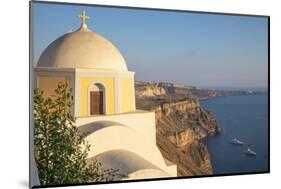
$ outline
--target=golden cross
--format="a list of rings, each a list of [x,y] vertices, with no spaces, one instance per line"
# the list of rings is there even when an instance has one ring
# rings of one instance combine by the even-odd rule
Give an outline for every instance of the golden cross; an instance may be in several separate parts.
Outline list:
[[[90,19],[90,16],[87,16],[85,12],[84,10],[82,14],[79,14],[79,16],[82,20],[82,24],[85,25],[86,25],[86,19]]]

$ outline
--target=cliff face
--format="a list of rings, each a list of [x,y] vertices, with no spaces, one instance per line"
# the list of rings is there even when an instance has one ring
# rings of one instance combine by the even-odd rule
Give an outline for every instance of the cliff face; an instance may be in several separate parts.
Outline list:
[[[136,92],[136,95],[139,96],[153,96],[164,95],[166,94],[166,90],[164,88],[157,85],[146,85],[144,86],[140,86]]]
[[[157,131],[158,139],[163,138],[162,140],[167,140],[175,146],[175,148],[180,149],[180,151],[176,157],[166,156],[173,161],[178,165],[178,176],[189,175],[207,175],[212,174],[212,168],[209,155],[207,148],[200,140],[210,135],[213,135],[219,131],[217,124],[212,114],[201,107],[197,99],[191,99],[189,100],[181,101],[173,103],[167,103],[162,105],[156,109]],[[165,144],[159,140],[156,141],[160,149],[166,148],[166,142]],[[188,166],[185,164],[191,164],[192,161],[193,167],[193,173],[189,170],[190,165]],[[174,153],[172,147],[169,153]],[[183,162],[183,158],[184,159],[189,162]]]
[[[158,106],[154,109],[156,118],[157,126],[157,131],[162,132],[162,134],[179,147],[183,146],[187,144],[191,141],[195,139],[199,140],[209,135],[213,135],[219,131],[219,129],[213,115],[201,107],[197,99],[189,99],[191,100],[186,100],[173,103],[165,103]]]
[[[163,133],[164,137],[165,135],[169,141],[170,141],[178,147],[183,147],[188,144],[192,143],[197,137],[194,131],[190,129],[185,129],[187,130],[180,131],[176,131],[169,133]]]
[[[202,143],[202,139],[210,135],[213,135],[219,132],[219,128],[214,118],[213,114],[201,107],[198,99],[192,96],[185,96],[181,94],[175,94],[171,95],[167,94],[160,97],[152,96],[136,96],[136,100],[137,108],[140,109],[155,111],[156,121],[156,128],[157,144],[164,157],[178,165],[178,176],[208,175],[212,174],[212,168],[210,158],[207,147]]]
[[[189,86],[180,85],[172,83],[164,83],[166,82],[158,83],[152,83],[146,82],[136,81],[136,88],[137,88],[136,92],[140,92],[140,93],[136,95],[142,96],[140,95],[149,96],[165,95],[172,94],[179,94],[187,97],[193,97],[197,98],[201,100],[205,100],[217,97],[226,96],[257,95],[268,95],[268,91],[266,90],[260,90],[262,91],[256,90],[225,90],[207,89],[203,89],[195,87]]]
[[[210,160],[210,157],[207,148],[204,144],[197,140],[193,140],[189,143],[183,147],[179,148],[180,147],[175,147],[175,145],[164,137],[158,134],[156,135],[157,143],[157,144],[163,156],[167,159],[168,159],[177,165],[177,172],[178,176],[192,176],[207,175],[211,175],[212,173],[212,168]]]
[[[154,110],[156,115],[156,120],[158,121],[161,119],[162,115],[168,116],[171,114],[173,114],[188,111],[192,110],[192,109],[200,107],[198,100],[194,99],[188,99],[190,100],[186,100],[175,102],[171,102],[165,103],[165,102],[160,105],[159,105],[154,108],[151,109]]]

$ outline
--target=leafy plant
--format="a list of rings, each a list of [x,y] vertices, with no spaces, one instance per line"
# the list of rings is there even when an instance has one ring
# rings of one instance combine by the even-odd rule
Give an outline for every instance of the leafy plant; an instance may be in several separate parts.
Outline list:
[[[35,160],[37,165],[39,177],[41,185],[50,185],[97,182],[104,181],[109,181],[123,177],[123,175],[119,174],[118,170],[108,169],[103,169],[101,164],[96,160],[87,163],[87,156],[90,146],[85,139],[86,135],[85,133],[81,134],[78,130],[75,124],[75,119],[71,113],[71,109],[73,106],[73,97],[71,94],[71,89],[66,81],[64,84],[60,83],[55,91],[55,95],[48,98],[43,98],[43,91],[38,88],[34,90],[34,146]]]

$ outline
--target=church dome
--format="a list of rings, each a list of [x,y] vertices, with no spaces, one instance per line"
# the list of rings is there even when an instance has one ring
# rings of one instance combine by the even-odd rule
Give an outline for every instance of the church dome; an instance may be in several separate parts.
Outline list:
[[[102,69],[108,69],[122,71],[128,71],[127,66],[125,61],[123,57],[116,47],[108,40],[94,32],[88,29],[84,21],[79,29],[74,32],[69,33],[62,36],[57,39],[48,46],[41,55],[38,62],[37,67],[67,68]]]

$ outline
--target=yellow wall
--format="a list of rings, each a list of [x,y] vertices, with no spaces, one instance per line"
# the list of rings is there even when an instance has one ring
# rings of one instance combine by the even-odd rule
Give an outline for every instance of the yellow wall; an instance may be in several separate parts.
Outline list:
[[[127,78],[125,79],[121,79],[121,83],[120,81],[121,87],[121,92],[120,90],[121,96],[121,112],[126,112],[135,110],[134,103],[134,83],[132,79]]]
[[[88,105],[89,107],[88,100],[88,89],[91,84],[96,81],[99,82],[99,81],[104,85],[105,89],[105,93],[106,97],[104,100],[108,100],[104,103],[106,103],[106,110],[107,114],[114,114],[115,112],[115,89],[114,80],[113,78],[95,77],[90,77],[92,78],[86,77],[88,78],[80,78],[80,84],[81,104],[81,116],[88,116]]]
[[[57,87],[59,83],[59,82],[64,83],[67,79],[67,77],[63,76],[59,77],[61,76],[52,77],[48,76],[38,76],[37,79],[37,87],[43,91],[43,97],[50,97],[55,94],[54,91]]]

